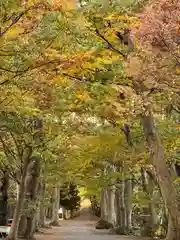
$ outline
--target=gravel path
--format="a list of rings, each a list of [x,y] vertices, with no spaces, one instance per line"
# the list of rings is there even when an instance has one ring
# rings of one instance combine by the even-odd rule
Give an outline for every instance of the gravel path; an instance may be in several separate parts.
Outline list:
[[[121,236],[115,235],[110,234],[107,230],[97,230],[95,229],[95,225],[98,220],[98,218],[94,217],[89,211],[88,209],[82,209],[81,212],[80,216],[77,217],[72,220],[65,221],[61,221],[61,227],[55,227],[46,231],[45,232],[45,233],[41,235],[37,235],[36,239],[39,240],[138,240],[139,238],[128,236]]]

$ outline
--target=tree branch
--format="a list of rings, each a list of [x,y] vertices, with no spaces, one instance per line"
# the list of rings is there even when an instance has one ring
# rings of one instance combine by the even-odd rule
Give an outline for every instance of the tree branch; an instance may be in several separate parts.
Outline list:
[[[39,6],[39,3],[36,4],[28,8],[24,11],[19,14],[20,15],[16,17],[9,26],[6,27],[4,31],[0,32],[0,38],[4,36],[13,26],[17,24],[22,17],[28,12],[33,9]]]
[[[0,140],[3,146],[3,149],[5,154],[8,159],[10,154],[12,156],[15,161],[16,159],[14,152],[11,151],[7,146],[4,141],[2,137],[0,135]]]
[[[0,83],[0,85],[2,85],[8,82],[10,80],[6,79],[8,80],[4,80],[4,81]]]
[[[17,139],[15,137],[11,130],[9,128],[9,132],[15,144],[17,151],[17,153],[19,157],[19,159],[22,159],[23,149],[21,148],[21,144],[19,144]]]
[[[173,105],[172,106],[173,110],[176,112],[180,114],[180,110],[178,109]]]
[[[110,48],[113,52],[117,53],[125,58],[126,56],[123,52],[117,49],[103,36],[97,28],[96,27],[95,33],[96,31],[96,35],[100,37],[103,41],[107,43],[109,50]]]
[[[0,32],[0,38],[4,36],[11,28],[12,27],[22,18],[23,15],[24,17],[25,12],[23,12],[13,21],[12,22],[3,32]]]
[[[124,124],[122,128],[120,129],[124,132],[126,139],[126,140],[128,144],[128,145],[132,147],[133,145],[131,137],[130,128],[128,124]]]

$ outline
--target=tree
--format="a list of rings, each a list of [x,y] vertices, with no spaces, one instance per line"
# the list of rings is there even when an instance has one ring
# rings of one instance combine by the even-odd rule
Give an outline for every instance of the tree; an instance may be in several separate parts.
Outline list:
[[[28,167],[28,172],[26,177],[25,188],[25,199],[24,203],[25,211],[25,219],[22,220],[26,220],[26,225],[24,231],[24,238],[27,239],[32,239],[35,231],[35,220],[37,209],[36,211],[37,205],[37,197],[39,193],[38,192],[39,181],[40,173],[40,157],[36,156],[38,157],[32,157],[31,162]]]
[[[42,129],[37,128],[36,122],[28,121],[29,119],[23,117],[11,112],[12,113],[6,114],[4,112],[1,116],[1,138],[0,136],[1,145],[5,154],[5,160],[4,164],[8,167],[15,180],[19,183],[19,187],[18,200],[15,208],[13,225],[10,233],[9,238],[12,236],[16,236],[20,219],[20,215],[22,208],[24,199],[26,178],[28,170],[28,167],[32,160],[32,156],[37,147],[39,147],[39,136],[37,136]],[[34,123],[34,126],[31,124]],[[8,165],[11,164],[11,167]],[[15,120],[15,125],[14,123]]]
[[[79,210],[80,206],[80,202],[81,198],[78,196],[79,192],[77,188],[76,184],[72,183],[67,183],[62,186],[60,193],[60,204],[66,209],[71,211],[71,217],[73,217],[73,212]]]
[[[173,240],[179,237],[179,203],[178,196],[179,188],[176,173],[173,169],[177,164],[179,139],[176,133],[179,109],[178,60],[177,53],[178,37],[177,22],[179,2],[170,0],[148,1],[111,2],[105,1],[81,1],[77,8],[75,1],[52,1],[52,3],[31,1],[27,1],[23,4],[18,1],[5,1],[0,16],[1,25],[0,38],[1,43],[0,54],[0,108],[0,145],[2,170],[7,166],[8,176],[19,183],[21,201],[17,201],[12,231],[9,238],[16,239],[19,216],[19,211],[24,203],[23,198],[33,201],[41,208],[41,214],[47,202],[53,194],[53,219],[57,222],[57,212],[59,205],[59,186],[63,183],[69,183],[65,193],[70,197],[61,201],[65,201],[71,210],[76,207],[78,200],[76,187],[74,182],[78,185],[85,186],[88,191],[88,196],[95,196],[101,204],[101,218],[117,227],[124,233],[130,232],[132,223],[132,205],[141,213],[151,214],[147,225],[152,225],[150,231],[152,236],[153,224],[161,225],[160,220],[153,218],[157,212],[162,217],[167,208],[170,215],[167,239]],[[29,169],[36,156],[41,158],[39,175],[30,174]],[[35,193],[40,194],[37,188],[39,181],[46,191],[41,193],[42,198],[36,198]],[[32,223],[35,217],[35,210],[27,219]],[[34,184],[34,189],[29,188],[28,179],[32,180]],[[154,183],[155,189],[147,188],[150,183]],[[37,128],[36,123],[41,119],[41,126]],[[3,192],[5,197],[7,189],[4,184]],[[153,202],[157,192],[157,205]],[[30,209],[32,204],[27,204]]]

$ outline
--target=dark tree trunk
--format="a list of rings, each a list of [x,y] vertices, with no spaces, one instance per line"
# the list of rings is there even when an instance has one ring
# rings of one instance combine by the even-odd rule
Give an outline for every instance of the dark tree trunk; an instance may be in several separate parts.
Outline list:
[[[9,179],[8,171],[4,170],[1,173],[1,180],[0,185],[1,183],[0,190],[0,226],[7,226],[7,217],[8,219],[7,212],[8,195]]]
[[[24,237],[24,239],[29,239],[27,240],[33,239],[33,237],[35,230],[35,222],[33,220],[35,219],[31,217],[33,216],[30,217],[27,217],[26,220],[26,227]]]
[[[24,236],[27,223],[27,220],[24,214],[23,215],[22,213],[21,218],[19,223],[18,232],[18,237],[23,237]],[[23,213],[23,211],[21,212]]]
[[[37,197],[38,193],[37,192],[39,180],[40,172],[40,158],[38,157],[33,157],[31,160],[31,164],[29,165],[27,179],[26,177],[25,201],[27,204],[27,206],[30,211],[28,211],[28,215],[26,217],[26,226],[24,236],[25,239],[33,239],[33,237],[35,230],[35,222],[37,202]],[[29,204],[30,202],[30,206]],[[33,208],[32,206],[33,204]]]

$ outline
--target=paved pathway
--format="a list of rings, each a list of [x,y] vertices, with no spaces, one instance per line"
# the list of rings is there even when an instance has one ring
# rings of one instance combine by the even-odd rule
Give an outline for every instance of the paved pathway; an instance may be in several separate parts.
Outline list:
[[[89,211],[88,209],[82,209],[81,212],[80,216],[77,217],[72,220],[63,221],[59,222],[61,223],[61,227],[55,227],[49,230],[45,231],[45,233],[41,235],[38,235],[36,239],[39,240],[135,240],[139,239],[139,238],[127,236],[119,236],[114,234],[110,234],[107,230],[97,230],[95,229],[95,225],[98,220],[98,218],[94,217]]]

